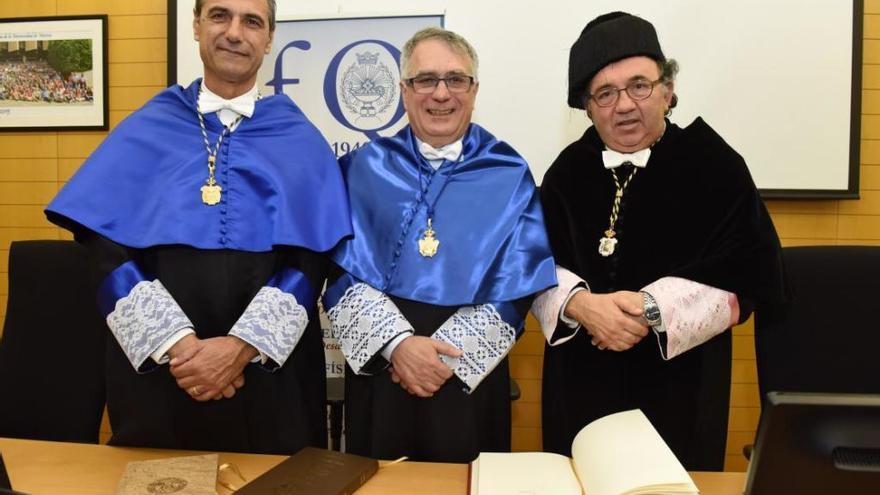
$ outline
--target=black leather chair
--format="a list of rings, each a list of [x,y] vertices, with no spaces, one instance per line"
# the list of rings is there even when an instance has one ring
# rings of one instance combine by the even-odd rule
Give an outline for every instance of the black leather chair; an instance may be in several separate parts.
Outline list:
[[[779,391],[880,394],[880,297],[880,246],[811,246],[783,248],[783,255],[788,276],[795,295],[791,305],[777,311],[756,312],[755,339],[759,387],[763,402],[768,391]]]
[[[0,436],[22,438],[97,443],[105,400],[104,357],[106,329],[95,303],[95,287],[86,250],[74,241],[20,241],[12,243],[9,258],[9,292],[6,318],[0,348]]]

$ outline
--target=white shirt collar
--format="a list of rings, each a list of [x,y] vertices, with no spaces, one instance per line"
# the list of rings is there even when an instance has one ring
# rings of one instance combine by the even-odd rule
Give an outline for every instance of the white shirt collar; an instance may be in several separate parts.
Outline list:
[[[640,168],[644,168],[647,166],[651,152],[651,147],[662,139],[666,129],[666,122],[664,119],[663,128],[659,138],[649,147],[632,153],[621,153],[607,148],[602,153],[603,163],[606,169],[613,169],[618,167],[623,164],[628,163]]]
[[[647,148],[633,153],[621,153],[613,150],[607,149],[602,152],[603,163],[606,169],[611,169],[616,168],[623,164],[629,163],[643,169],[647,164],[650,156],[651,148]]]
[[[198,111],[204,114],[215,112],[223,125],[229,127],[239,116],[248,117],[252,117],[254,110],[256,101],[259,97],[259,93],[256,84],[248,91],[241,95],[231,99],[225,99],[210,90],[202,79],[198,105]]]
[[[435,170],[441,166],[444,160],[453,162],[459,160],[461,156],[463,147],[463,138],[457,140],[453,142],[440,147],[441,148],[435,148],[431,145],[416,138],[419,152],[426,158]]]

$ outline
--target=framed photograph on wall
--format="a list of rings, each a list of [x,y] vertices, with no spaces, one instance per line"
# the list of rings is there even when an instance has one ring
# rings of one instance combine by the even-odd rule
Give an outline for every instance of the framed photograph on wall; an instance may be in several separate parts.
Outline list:
[[[0,131],[106,130],[108,126],[107,45],[107,15],[102,15],[0,19]]]

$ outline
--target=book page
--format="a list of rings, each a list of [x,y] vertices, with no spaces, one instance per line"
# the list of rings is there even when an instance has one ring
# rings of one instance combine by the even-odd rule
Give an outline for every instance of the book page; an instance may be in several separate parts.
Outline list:
[[[632,410],[606,416],[591,423],[583,428],[574,439],[572,449],[574,469],[588,495],[617,495],[647,493],[658,494],[699,493],[686,471],[659,434],[640,410]]]
[[[582,495],[581,487],[573,471],[570,459],[554,453],[517,452],[515,453],[482,453],[472,464],[471,495]]]

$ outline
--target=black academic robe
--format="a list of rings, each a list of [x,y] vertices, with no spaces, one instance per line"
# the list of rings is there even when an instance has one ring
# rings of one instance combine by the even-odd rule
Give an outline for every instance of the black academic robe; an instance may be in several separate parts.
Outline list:
[[[506,356],[471,394],[464,393],[461,381],[454,375],[430,398],[419,398],[411,395],[391,380],[390,373],[378,366],[379,371],[372,375],[357,375],[346,365],[346,411],[345,420],[346,452],[384,459],[395,459],[405,455],[411,460],[438,462],[470,462],[484,451],[509,452],[511,425],[509,362]],[[417,335],[430,336],[456,311],[458,307],[438,306],[389,296],[403,315],[413,326]],[[516,308],[524,318],[532,298],[528,297],[515,302]],[[377,360],[386,363],[380,355]]]
[[[231,399],[197,402],[178,386],[166,365],[157,366],[151,358],[137,373],[109,330],[107,350],[107,404],[112,433],[110,444],[127,446],[282,454],[291,455],[306,446],[326,447],[326,392],[323,341],[318,318],[310,307],[309,323],[301,339],[283,366],[273,371],[276,364],[248,364],[244,371],[245,384]],[[199,339],[226,335],[259,290],[273,274],[286,267],[296,268],[306,276],[317,294],[326,275],[327,257],[305,249],[288,247],[260,253],[228,250],[200,250],[186,246],[161,246],[145,249],[125,248],[87,230],[77,231],[77,239],[90,247],[95,256],[99,281],[122,262],[131,260],[158,277],[193,324]]]
[[[618,243],[612,256],[602,257],[597,249],[607,227],[616,189],[610,172],[602,166],[601,152],[605,147],[592,126],[581,139],[566,147],[548,171],[542,186],[542,200],[550,240],[556,262],[586,280],[593,292],[636,291],[665,275],[685,278],[738,294],[745,320],[751,307],[782,302],[786,297],[779,239],[742,158],[700,118],[684,129],[668,122],[665,134],[653,148],[647,167],[638,171],[624,193],[615,229]],[[543,449],[569,455],[571,442],[581,427],[606,414],[640,407],[688,470],[719,470],[723,468],[730,386],[731,338],[729,331],[667,362],[662,359],[655,336],[650,334],[627,352],[601,351],[591,345],[588,333],[580,330],[574,339],[561,345],[545,347],[543,386]],[[632,169],[621,168],[617,172],[622,184]]]

